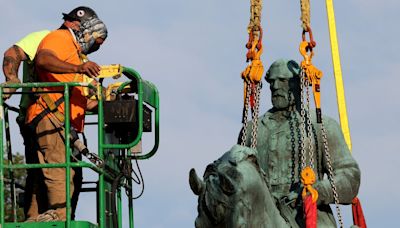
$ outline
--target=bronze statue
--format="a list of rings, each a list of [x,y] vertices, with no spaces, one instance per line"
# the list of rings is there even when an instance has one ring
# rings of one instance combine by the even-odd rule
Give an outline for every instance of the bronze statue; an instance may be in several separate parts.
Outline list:
[[[195,194],[199,196],[198,213],[195,224],[196,228],[221,227],[305,227],[301,193],[303,187],[300,180],[301,164],[300,148],[309,148],[308,141],[303,142],[300,127],[301,123],[300,106],[301,102],[300,77],[300,67],[294,60],[276,60],[267,71],[265,78],[270,85],[273,108],[259,118],[256,150],[236,145],[219,159],[207,167],[203,177],[204,181],[197,177],[195,170],[191,170],[189,179],[191,188]],[[320,194],[317,202],[318,216],[317,227],[336,227],[336,223],[329,205],[335,202],[330,182],[327,177],[328,167],[325,151],[329,153],[334,175],[334,181],[340,204],[350,204],[353,198],[357,195],[360,182],[360,172],[357,164],[351,155],[346,144],[339,126],[336,121],[329,117],[323,115],[323,122],[327,135],[329,150],[324,149],[320,124],[317,124],[315,115],[311,113],[311,125],[312,145],[313,169],[317,176],[317,181],[313,186]],[[246,145],[250,146],[250,136],[247,136]],[[252,121],[247,126],[249,133],[252,128]],[[309,152],[305,161],[310,162]]]

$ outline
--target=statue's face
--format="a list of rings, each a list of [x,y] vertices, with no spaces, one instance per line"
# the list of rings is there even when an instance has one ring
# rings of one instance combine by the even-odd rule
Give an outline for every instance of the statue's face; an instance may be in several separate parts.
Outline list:
[[[292,94],[293,93],[289,93],[290,89],[290,83],[289,83],[291,78],[281,75],[271,75],[267,80],[268,83],[270,83],[271,96],[273,107],[274,107],[279,110],[283,109],[287,109],[289,106],[294,104],[294,98]],[[289,101],[289,97],[290,95],[290,99]]]

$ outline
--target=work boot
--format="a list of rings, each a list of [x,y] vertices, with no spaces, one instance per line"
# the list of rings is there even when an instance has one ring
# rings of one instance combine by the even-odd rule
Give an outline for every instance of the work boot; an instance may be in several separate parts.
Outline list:
[[[57,221],[61,221],[55,210],[49,210],[45,212],[44,213],[39,215],[36,219],[36,222],[44,222]]]

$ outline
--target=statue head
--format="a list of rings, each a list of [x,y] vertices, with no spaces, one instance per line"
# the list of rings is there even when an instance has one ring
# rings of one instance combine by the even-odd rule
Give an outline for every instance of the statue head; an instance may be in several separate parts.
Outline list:
[[[285,110],[299,102],[300,94],[300,80],[299,76],[300,72],[300,68],[298,64],[293,60],[278,59],[274,62],[266,73],[265,77],[266,81],[270,84],[271,96],[272,103],[274,108],[278,110]]]

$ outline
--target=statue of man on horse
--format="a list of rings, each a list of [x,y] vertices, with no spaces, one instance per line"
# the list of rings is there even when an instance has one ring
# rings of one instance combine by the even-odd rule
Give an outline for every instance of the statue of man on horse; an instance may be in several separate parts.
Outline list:
[[[270,85],[272,103],[273,107],[259,118],[257,137],[258,144],[255,149],[243,146],[236,145],[217,160],[207,167],[202,181],[192,168],[189,179],[191,188],[195,194],[199,196],[198,215],[195,224],[197,228],[216,227],[305,227],[302,196],[303,186],[300,175],[305,162],[312,161],[311,166],[316,176],[316,181],[312,187],[318,191],[317,208],[317,227],[336,227],[336,223],[329,204],[335,203],[335,195],[339,204],[350,204],[353,198],[357,195],[360,183],[360,171],[358,165],[351,155],[340,128],[336,121],[329,117],[323,115],[322,124],[317,123],[316,116],[312,113],[305,115],[301,112],[307,112],[301,104],[302,97],[300,71],[299,65],[294,60],[276,60],[267,71],[265,78]],[[333,171],[333,189],[329,178],[329,170]],[[250,134],[246,140],[245,146],[250,146],[251,141]],[[252,129],[252,122],[248,122],[247,126],[248,130]],[[304,134],[309,135],[309,140],[305,140]],[[302,151],[312,148],[305,155]],[[306,130],[301,130],[302,124]]]

